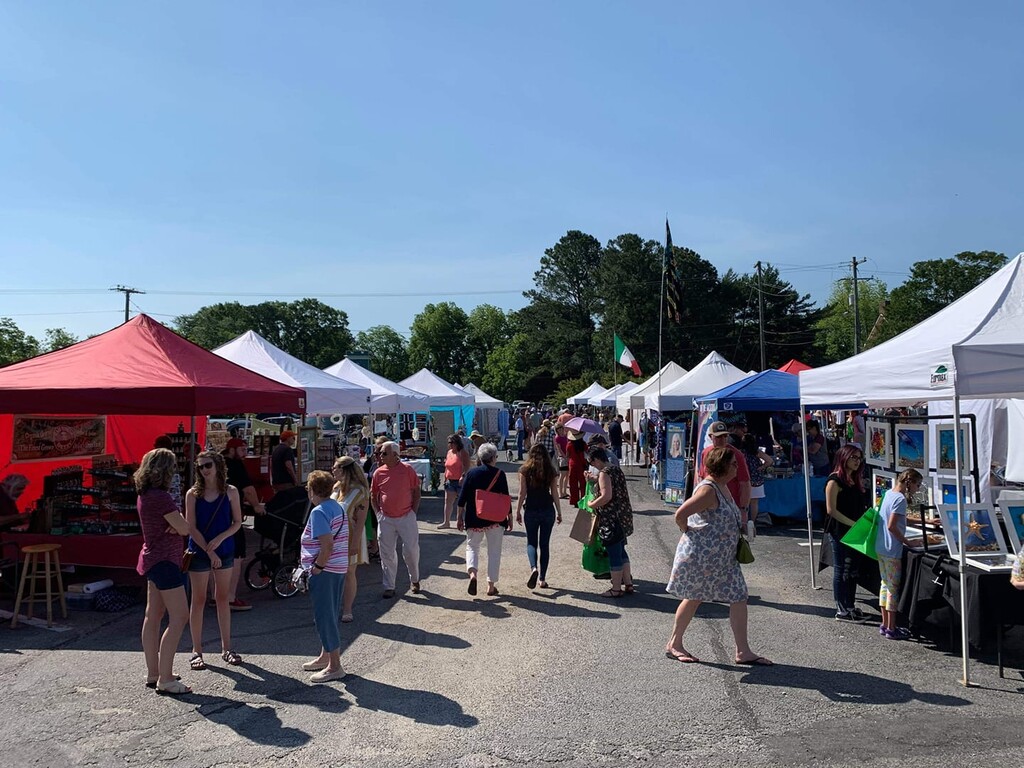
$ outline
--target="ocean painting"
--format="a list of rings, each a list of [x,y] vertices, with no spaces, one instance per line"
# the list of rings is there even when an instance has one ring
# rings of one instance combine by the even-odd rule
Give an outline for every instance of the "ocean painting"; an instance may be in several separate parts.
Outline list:
[[[912,468],[917,470],[923,475],[928,474],[928,447],[926,426],[922,425],[897,424],[895,445],[896,451],[896,467],[898,471]]]
[[[1011,554],[1019,553],[1024,545],[1024,493],[1017,491],[1004,491],[1000,496],[998,502],[1011,541],[1009,542],[1013,550]]]
[[[954,425],[936,427],[938,448],[937,471],[955,471]],[[973,468],[969,451],[969,444],[967,440],[967,428],[962,426],[959,431],[959,445],[962,457],[964,472],[970,472]]]
[[[976,554],[1006,554],[1007,550],[999,525],[991,506],[982,504],[972,504],[964,506],[964,512],[967,520],[964,552]],[[960,531],[956,505],[939,505],[939,511],[948,548],[952,557],[959,557]]]

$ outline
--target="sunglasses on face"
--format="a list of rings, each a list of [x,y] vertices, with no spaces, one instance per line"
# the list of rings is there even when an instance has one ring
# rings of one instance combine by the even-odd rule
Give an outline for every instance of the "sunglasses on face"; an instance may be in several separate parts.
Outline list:
[[[214,462],[204,462],[197,465],[200,470],[206,470],[214,467]]]

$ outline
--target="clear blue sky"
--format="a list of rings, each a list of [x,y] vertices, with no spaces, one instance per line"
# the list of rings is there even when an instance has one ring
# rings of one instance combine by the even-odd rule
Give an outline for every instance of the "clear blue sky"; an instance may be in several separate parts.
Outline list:
[[[303,2],[42,2],[0,5],[0,312],[34,335],[59,325],[82,337],[118,324],[124,299],[103,289],[120,283],[146,290],[132,305],[164,321],[217,301],[315,296],[348,312],[354,332],[384,322],[403,331],[426,302],[453,299],[468,310],[482,302],[519,308],[543,251],[569,229],[582,229],[604,241],[626,231],[661,240],[667,212],[676,244],[692,247],[719,268],[750,272],[756,260],[773,262],[796,287],[822,301],[852,256],[870,259],[861,271],[896,285],[914,261],[972,250],[1024,251],[1024,4],[1011,0],[967,4],[945,0],[896,3],[768,2]],[[327,298],[369,292],[422,296]]]

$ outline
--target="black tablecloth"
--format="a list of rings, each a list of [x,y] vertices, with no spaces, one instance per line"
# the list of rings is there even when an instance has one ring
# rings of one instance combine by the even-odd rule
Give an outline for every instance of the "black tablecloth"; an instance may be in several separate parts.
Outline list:
[[[904,577],[897,610],[906,618],[911,630],[919,631],[927,624],[947,625],[960,622],[960,576],[958,572],[958,563],[947,555],[934,552],[906,551],[904,557]],[[1024,593],[1011,586],[1008,573],[985,572],[969,568],[965,575],[967,603],[967,627],[969,645],[980,649],[985,642],[994,638],[997,627],[1001,625],[1024,626]]]

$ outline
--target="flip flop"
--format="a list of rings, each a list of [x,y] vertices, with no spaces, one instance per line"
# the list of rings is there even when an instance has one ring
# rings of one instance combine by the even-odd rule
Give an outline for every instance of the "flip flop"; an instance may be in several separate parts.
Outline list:
[[[535,569],[531,574],[527,582],[528,589],[534,589],[537,585],[539,574]]]
[[[688,652],[684,651],[678,651],[674,649],[666,649],[665,652],[666,657],[675,661],[683,663],[695,663],[699,662],[699,659]]]
[[[748,660],[735,659],[737,664],[748,666],[774,666],[772,661],[764,657],[759,656],[755,658]]]
[[[342,615],[341,620],[342,623],[349,623],[353,622],[354,618],[353,614],[347,613]]]

